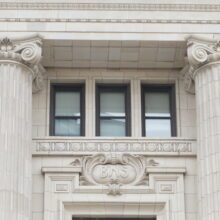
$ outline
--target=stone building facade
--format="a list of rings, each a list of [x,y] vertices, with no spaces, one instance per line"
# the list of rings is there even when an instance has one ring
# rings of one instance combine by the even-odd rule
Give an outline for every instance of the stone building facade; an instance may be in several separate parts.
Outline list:
[[[216,0],[156,0],[43,0],[0,0],[0,178],[0,220],[31,220],[119,219],[124,218],[154,220],[220,220],[220,60],[220,2]]]

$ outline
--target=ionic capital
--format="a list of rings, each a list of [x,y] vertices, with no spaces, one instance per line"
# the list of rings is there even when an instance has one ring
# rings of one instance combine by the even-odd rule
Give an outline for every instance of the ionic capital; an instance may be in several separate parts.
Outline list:
[[[220,43],[218,40],[212,39],[207,39],[195,36],[191,36],[187,38],[187,50],[186,65],[182,71],[184,78],[185,89],[190,93],[194,93],[195,89],[194,81],[195,79],[196,74],[198,73],[200,68],[208,64],[214,63],[220,61]]]
[[[13,61],[24,64],[25,65],[29,68],[32,73],[33,77],[33,92],[35,92],[41,89],[43,84],[42,85],[43,79],[43,74],[45,70],[41,64],[42,54],[42,39],[39,35],[35,35],[27,38],[15,39],[11,39],[6,37],[0,40],[0,61]]]

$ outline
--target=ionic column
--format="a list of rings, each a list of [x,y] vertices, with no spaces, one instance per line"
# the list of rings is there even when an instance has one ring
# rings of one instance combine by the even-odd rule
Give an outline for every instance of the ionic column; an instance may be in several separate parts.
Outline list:
[[[217,41],[200,39],[191,36],[188,40],[188,48],[187,52],[189,65],[185,70],[185,80],[187,88],[192,92],[193,85],[195,85],[197,120],[197,145],[198,153],[197,151],[198,181],[198,220],[220,220],[220,46]]]
[[[41,72],[43,69],[40,64],[41,56],[41,39],[37,36],[27,39],[12,41],[6,38],[0,41],[0,219],[9,220],[31,220],[31,188],[32,184],[31,179],[31,149],[32,137],[31,133],[32,127],[32,80],[37,88],[40,84]]]

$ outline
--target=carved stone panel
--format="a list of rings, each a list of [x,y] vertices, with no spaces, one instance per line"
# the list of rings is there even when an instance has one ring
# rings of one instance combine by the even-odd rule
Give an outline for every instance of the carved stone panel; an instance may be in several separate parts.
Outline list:
[[[81,178],[81,185],[107,185],[109,188],[109,194],[120,194],[120,187],[124,185],[146,185],[147,183],[145,171],[145,161],[143,157],[135,155],[115,153],[107,154],[103,154],[99,154],[91,156],[84,157],[83,162],[83,172]]]

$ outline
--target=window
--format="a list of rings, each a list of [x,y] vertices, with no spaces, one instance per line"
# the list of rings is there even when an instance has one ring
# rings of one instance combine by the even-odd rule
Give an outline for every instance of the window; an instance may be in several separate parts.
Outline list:
[[[142,135],[149,137],[165,137],[176,136],[176,130],[175,109],[175,100],[174,85],[142,85]]]
[[[84,85],[80,84],[55,84],[51,86],[51,108],[50,131],[50,135],[59,136],[84,136],[84,124],[85,120],[84,107]]]
[[[103,85],[97,85],[96,90],[96,136],[130,136],[130,104],[129,85],[107,85],[101,84]]]

